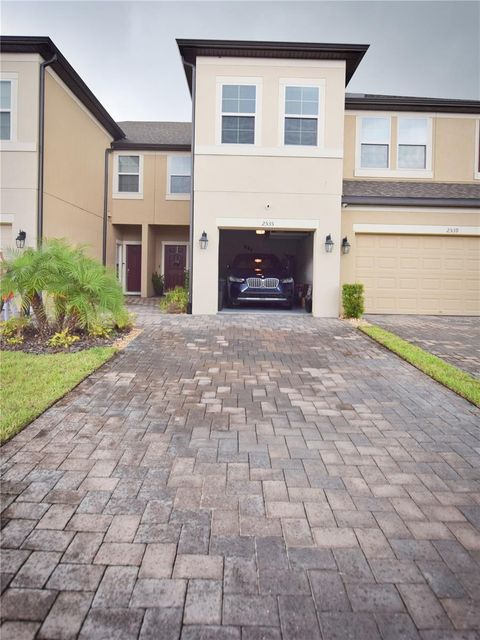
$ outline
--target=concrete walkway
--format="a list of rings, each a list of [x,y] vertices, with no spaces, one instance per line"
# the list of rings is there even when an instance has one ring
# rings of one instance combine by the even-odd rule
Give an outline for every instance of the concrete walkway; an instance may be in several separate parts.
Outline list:
[[[160,316],[152,305],[135,307],[146,329],[127,349],[3,447],[3,520],[1,566],[4,588],[1,607],[3,638],[94,639],[151,638],[192,640],[365,639],[474,640],[480,627],[480,411],[341,322],[294,316],[227,315],[210,318]]]
[[[368,321],[396,334],[414,344],[480,379],[480,317],[398,315],[371,315],[365,317]]]

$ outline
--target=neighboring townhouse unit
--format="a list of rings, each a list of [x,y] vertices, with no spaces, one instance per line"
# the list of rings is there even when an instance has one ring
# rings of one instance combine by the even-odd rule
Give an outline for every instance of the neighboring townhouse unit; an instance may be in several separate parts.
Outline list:
[[[0,249],[5,250],[15,246],[15,240],[20,230],[25,232],[25,246],[36,246],[40,238],[64,237],[72,242],[87,245],[92,255],[102,260],[103,246],[105,176],[105,151],[114,140],[124,137],[123,132],[98,101],[79,76],[49,38],[3,36],[0,40],[0,83],[1,98],[0,159],[1,163],[0,186]]]
[[[184,284],[184,273],[189,265],[189,219],[191,160],[191,124],[175,122],[119,122],[127,137],[112,144],[113,150],[110,156],[108,219],[108,264],[115,264],[118,276],[126,293],[148,296],[153,294],[151,275],[155,271],[164,276],[166,289]]]

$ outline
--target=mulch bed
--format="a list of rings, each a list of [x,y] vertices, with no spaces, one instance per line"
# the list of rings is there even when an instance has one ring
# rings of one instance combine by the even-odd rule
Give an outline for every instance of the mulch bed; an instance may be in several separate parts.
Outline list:
[[[0,349],[6,351],[20,351],[32,354],[48,354],[64,352],[72,353],[95,347],[114,346],[118,340],[124,338],[130,331],[130,329],[123,332],[117,331],[112,331],[110,338],[97,338],[78,333],[72,333],[80,338],[68,348],[47,346],[48,341],[55,333],[54,329],[47,335],[40,336],[34,327],[27,327],[24,333],[24,340],[22,344],[14,345],[7,344],[4,339],[0,337]]]

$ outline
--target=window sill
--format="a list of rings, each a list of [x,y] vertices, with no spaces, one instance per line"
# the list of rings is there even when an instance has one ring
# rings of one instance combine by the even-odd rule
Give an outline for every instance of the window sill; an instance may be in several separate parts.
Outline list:
[[[433,179],[433,171],[429,170],[414,170],[392,169],[368,169],[356,168],[354,174],[357,177],[393,178],[429,179]]]
[[[190,194],[169,194],[167,193],[165,197],[166,200],[176,201],[189,201],[190,199]]]
[[[126,199],[143,199],[143,193],[123,192],[122,193],[114,192],[112,196],[113,199],[119,199],[117,200]]]

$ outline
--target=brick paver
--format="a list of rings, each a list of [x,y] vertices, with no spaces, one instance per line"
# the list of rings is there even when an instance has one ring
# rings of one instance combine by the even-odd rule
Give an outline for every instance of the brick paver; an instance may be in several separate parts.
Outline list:
[[[476,317],[402,315],[371,315],[365,317],[368,321],[396,334],[404,339],[441,358],[447,362],[467,372],[480,379],[480,318]]]
[[[120,354],[3,447],[1,568],[2,574],[2,638],[129,638],[274,640],[309,639],[476,638],[480,623],[480,411],[340,321],[283,314],[233,314],[216,317],[162,316],[151,303],[134,306],[145,331]]]

